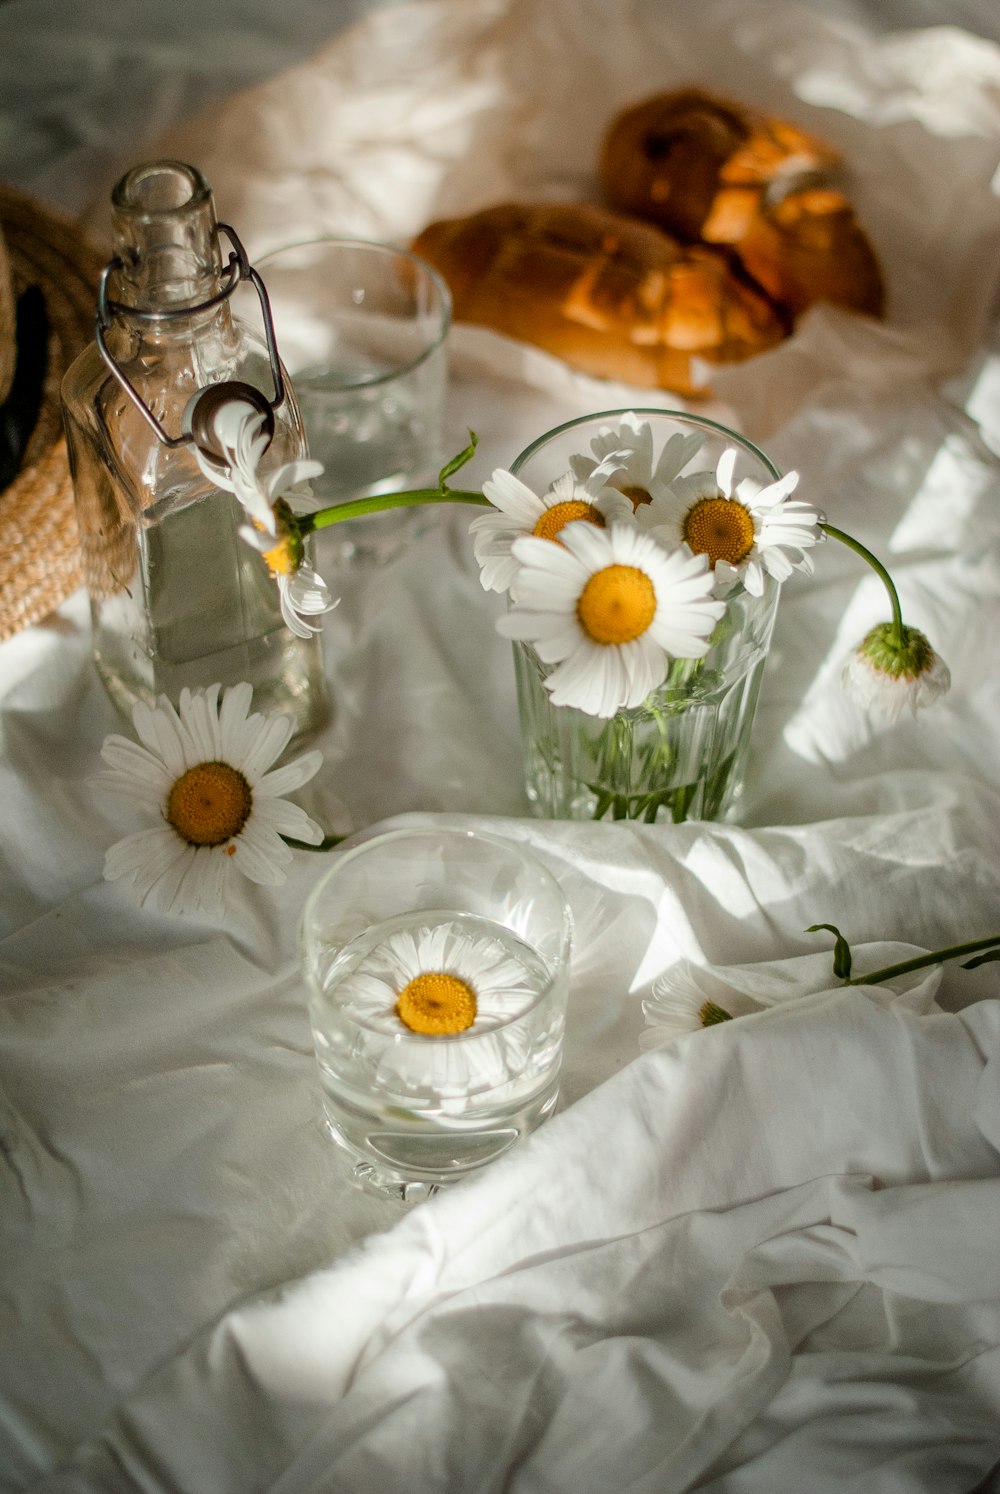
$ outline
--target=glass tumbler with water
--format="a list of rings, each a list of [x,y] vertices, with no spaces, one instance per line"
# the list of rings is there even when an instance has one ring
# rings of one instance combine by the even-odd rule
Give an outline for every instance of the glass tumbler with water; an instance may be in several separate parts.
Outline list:
[[[571,919],[558,882],[529,848],[476,830],[428,828],[389,832],[345,852],[312,892],[303,914],[302,935],[311,1017],[327,1130],[354,1162],[354,1181],[369,1190],[409,1200],[466,1176],[505,1153],[551,1114],[557,1099],[568,989]]]
[[[444,460],[443,429],[446,382],[446,338],[452,313],[449,288],[433,268],[408,250],[375,241],[326,238],[287,245],[263,255],[258,263],[266,279],[277,336],[300,403],[311,455],[325,466],[324,474],[312,482],[313,495],[324,505],[435,483]],[[428,522],[428,509],[408,508],[335,524],[316,537],[320,570],[384,563],[398,556]]]

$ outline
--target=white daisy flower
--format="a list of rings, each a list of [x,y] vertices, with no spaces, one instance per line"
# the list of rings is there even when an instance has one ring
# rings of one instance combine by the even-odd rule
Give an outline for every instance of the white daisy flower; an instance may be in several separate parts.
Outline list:
[[[703,444],[703,434],[675,432],[667,440],[654,463],[652,426],[632,412],[628,412],[620,418],[617,430],[609,426],[602,427],[590,443],[594,458],[578,455],[570,456],[571,471],[578,481],[586,483],[603,499],[602,508],[609,520],[627,519],[645,507],[657,493],[664,491],[679,475]],[[625,502],[615,501],[604,489],[621,494]]]
[[[647,1026],[639,1039],[641,1049],[645,1051],[661,1046],[677,1037],[762,1009],[760,1005],[727,985],[709,971],[685,959],[680,961],[654,983],[651,997],[641,1003]]]
[[[258,465],[269,443],[263,412],[235,398],[222,404],[213,418],[213,429],[226,456],[220,461],[193,445],[194,455],[202,471],[216,486],[235,495],[251,522],[239,528],[240,537],[263,555],[272,576],[278,581],[281,614],[288,628],[299,637],[307,639],[321,629],[306,619],[328,612],[338,605],[320,574],[303,562],[304,547],[294,522],[296,515],[316,507],[308,482],[324,473],[323,464],[305,459],[281,465],[266,478],[259,477]]]
[[[138,891],[139,903],[164,911],[217,917],[223,912],[227,877],[232,867],[257,884],[281,884],[293,855],[283,836],[318,845],[324,831],[298,807],[281,797],[310,781],[322,763],[322,755],[314,750],[276,769],[271,768],[288,744],[294,725],[287,715],[248,715],[253,690],[247,682],[228,688],[219,703],[219,686],[181,692],[179,712],[162,696],[154,708],[140,702],[134,707],[133,720],[139,743],[114,733],[106,738],[100,753],[110,768],[90,781],[150,812],[160,823],[125,837],[107,852],[103,874],[108,880],[129,879]]]
[[[709,636],[724,611],[724,603],[712,599],[712,575],[705,556],[693,556],[684,546],[670,552],[630,525],[613,524],[607,531],[576,522],[563,530],[558,546],[533,537],[515,541],[512,554],[522,566],[512,611],[495,625],[503,636],[532,643],[541,661],[557,666],[544,682],[556,705],[571,705],[595,716],[611,717],[620,709],[639,706],[664,680],[671,658],[700,658],[707,652]]]
[[[904,707],[908,705],[914,717],[919,708],[930,705],[948,691],[951,681],[949,668],[936,653],[924,634],[915,628],[901,625],[901,638],[893,622],[884,622],[873,627],[847,660],[842,671],[842,685],[849,697],[865,709],[874,705],[882,710],[891,722],[895,723]]]
[[[415,1097],[440,1102],[448,1113],[460,1114],[468,1100],[521,1077],[530,1047],[525,1026],[514,1020],[530,1008],[538,994],[537,988],[528,982],[524,969],[494,937],[468,934],[457,920],[444,919],[434,926],[396,932],[369,952],[337,986],[337,1005],[366,1030],[365,1049],[376,1070],[376,1083],[394,1093],[413,1091]]]
[[[665,492],[657,493],[637,517],[643,528],[669,543],[686,543],[694,553],[706,555],[715,573],[719,591],[726,591],[738,580],[753,597],[763,594],[765,572],[781,583],[797,568],[812,573],[812,560],[805,552],[822,538],[822,515],[812,506],[790,497],[798,482],[798,472],[791,472],[764,487],[747,477],[732,490],[736,450],[730,447],[722,453],[715,472],[701,472],[677,478]]]
[[[512,555],[512,545],[518,538],[530,535],[557,542],[565,525],[572,522],[587,521],[602,529],[607,519],[586,485],[575,480],[571,474],[560,477],[546,494],[539,496],[508,471],[499,469],[483,484],[483,493],[495,509],[473,519],[469,531],[473,538],[475,557],[481,569],[480,580],[485,591],[507,592],[517,577],[519,565]],[[604,488],[603,479],[596,487]]]
[[[288,524],[279,514],[277,524],[278,533],[273,535],[244,525],[238,530],[242,538],[261,553],[273,578],[277,580],[282,617],[289,629],[299,637],[307,638],[320,631],[320,627],[307,621],[309,617],[324,614],[339,605],[339,598],[334,599],[325,581],[315,569],[305,564],[302,558],[302,542],[293,524]]]

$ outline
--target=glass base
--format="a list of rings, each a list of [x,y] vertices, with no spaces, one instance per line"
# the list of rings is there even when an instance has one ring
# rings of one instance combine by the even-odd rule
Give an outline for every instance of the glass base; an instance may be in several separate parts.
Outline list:
[[[328,1107],[324,1119],[324,1132],[353,1160],[352,1181],[365,1192],[410,1204],[421,1200],[476,1173],[505,1154],[553,1114],[558,1104],[558,1088],[550,1090],[503,1123],[487,1130],[426,1132],[370,1130],[359,1140],[345,1132],[344,1118],[331,1115]]]

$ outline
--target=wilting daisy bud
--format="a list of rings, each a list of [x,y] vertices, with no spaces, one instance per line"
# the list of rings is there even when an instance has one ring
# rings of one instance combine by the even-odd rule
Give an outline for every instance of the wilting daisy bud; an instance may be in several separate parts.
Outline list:
[[[891,722],[895,722],[906,705],[915,716],[918,708],[931,704],[950,689],[950,671],[921,631],[904,625],[900,627],[890,621],[874,626],[844,664],[842,676],[843,687],[851,699],[864,708],[878,706]]]

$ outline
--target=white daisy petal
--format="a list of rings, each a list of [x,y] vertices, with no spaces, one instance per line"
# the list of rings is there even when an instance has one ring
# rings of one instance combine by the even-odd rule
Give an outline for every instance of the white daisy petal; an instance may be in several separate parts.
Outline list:
[[[607,524],[618,523],[636,523],[637,513],[630,499],[616,488],[609,486],[602,489],[595,496],[595,506],[603,515]],[[649,505],[641,505],[643,510]]]
[[[184,688],[180,695],[179,710],[181,722],[189,737],[187,755],[190,761],[210,761],[218,759],[222,753],[218,719],[218,697],[220,686],[216,684],[206,690],[194,692]]]
[[[571,548],[565,544],[554,544],[550,541],[533,537],[522,537],[513,542],[512,552],[521,565],[529,566],[535,571],[555,577],[582,578],[586,570],[573,553]]]
[[[609,718],[625,705],[628,687],[628,679],[619,648],[599,648],[585,641],[570,658],[559,664],[544,681],[554,704],[571,706],[601,718]]]
[[[509,472],[498,468],[483,485],[483,493],[495,507],[522,526],[530,530],[545,509],[545,503],[519,479]]]
[[[616,559],[621,537],[632,535],[635,531],[627,525],[615,524],[605,531],[585,522],[567,525],[561,536],[564,547],[588,570],[607,563],[608,548],[607,537],[612,537],[612,559]],[[614,540],[615,536],[619,536],[619,545]]]
[[[665,443],[652,475],[656,485],[669,485],[696,456],[703,443],[703,435],[699,432],[685,434],[676,431]]]
[[[798,471],[791,471],[762,489],[750,479],[745,479],[737,488],[737,497],[759,512],[779,506],[797,487],[799,479]]]
[[[323,839],[323,828],[310,818],[299,806],[281,798],[255,800],[255,818],[280,836],[285,836],[311,844],[319,844]]]
[[[225,894],[228,858],[221,854],[217,853],[196,857],[185,869],[185,874],[177,895],[176,911],[180,913],[198,913],[208,918],[218,918],[223,914],[225,905]]]
[[[101,750],[101,757],[113,771],[93,775],[90,782],[100,782],[108,786],[120,785],[126,792],[137,786],[148,794],[151,785],[161,792],[166,792],[173,780],[157,755],[124,737],[113,735],[106,738]]]
[[[487,591],[504,592],[509,591],[521,568],[508,549],[506,554],[494,554],[480,560],[481,570],[480,579],[483,589]]]
[[[267,797],[279,797],[296,790],[314,777],[322,764],[322,753],[317,750],[312,750],[269,772],[260,777],[254,787],[255,794]]]
[[[667,656],[664,649],[658,647],[649,634],[621,648],[621,653],[628,680],[623,706],[629,709],[640,706],[651,692],[662,684],[666,676]]]
[[[272,503],[276,499],[287,495],[288,491],[322,475],[325,469],[321,463],[311,460],[299,460],[279,466],[266,480],[266,491],[268,498]]]
[[[148,906],[166,913],[213,913],[222,910],[212,908],[212,890],[215,882],[211,872],[212,858],[204,852],[187,846],[183,854],[175,858],[139,895],[140,906]]]
[[[111,881],[124,877],[138,878],[155,877],[178,856],[187,849],[172,830],[159,826],[132,833],[110,847],[105,856],[104,877]]]
[[[261,725],[254,742],[243,759],[240,769],[252,787],[280,756],[287,746],[293,731],[293,724],[290,717],[283,715],[272,715],[261,718]]]
[[[223,694],[219,712],[220,751],[223,760],[231,762],[241,761],[250,748],[260,724],[260,716],[249,716],[252,699],[252,686],[247,682],[241,682],[227,688]]]
[[[185,750],[186,743],[173,707],[161,697],[155,709],[140,701],[133,707],[133,724],[142,744],[163,762],[165,768],[172,778],[179,777],[186,767]]]
[[[720,456],[716,471],[716,479],[720,492],[728,499],[732,493],[732,483],[737,453],[735,447],[727,447]]]

